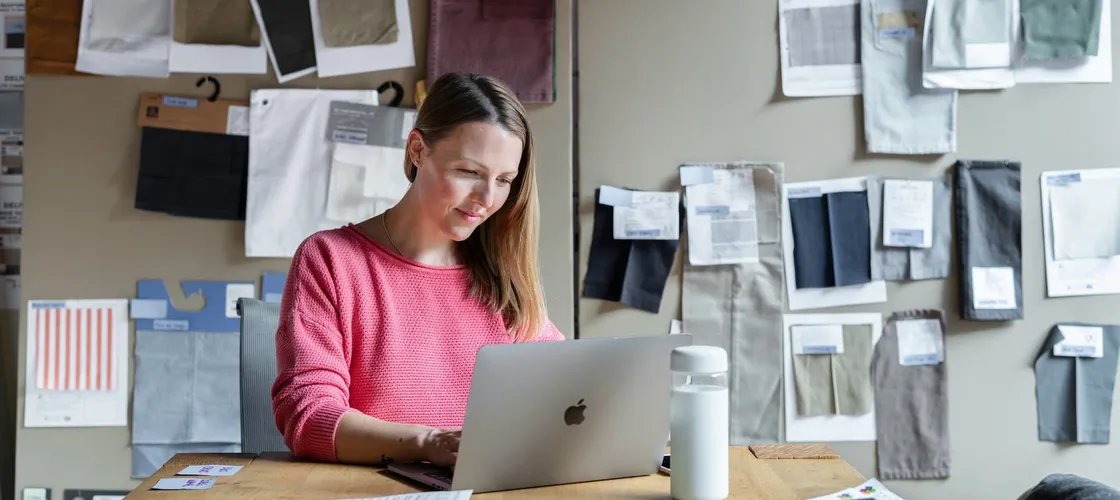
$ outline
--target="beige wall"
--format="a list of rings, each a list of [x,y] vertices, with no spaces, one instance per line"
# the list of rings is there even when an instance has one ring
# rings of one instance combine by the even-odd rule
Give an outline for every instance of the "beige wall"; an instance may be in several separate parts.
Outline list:
[[[168,80],[34,76],[27,79],[23,254],[23,299],[134,298],[137,279],[160,278],[174,283],[182,279],[259,280],[262,271],[287,272],[288,259],[249,259],[243,256],[243,223],[186,219],[133,210],[140,134],[134,121],[140,92],[201,94],[194,86],[196,76],[176,76]],[[574,327],[571,191],[571,0],[560,0],[558,7],[556,74],[558,102],[531,108],[530,115],[539,148],[539,185],[542,210],[542,271],[551,319],[570,338]],[[131,463],[128,428],[76,429],[27,429],[18,426],[16,487],[36,486],[51,487],[59,499],[63,488],[129,489],[138,483],[129,479]],[[417,66],[411,69],[323,80],[304,78],[283,87],[374,88],[392,78],[407,88],[406,106],[413,102],[412,88],[425,66],[428,1],[411,0]],[[272,75],[259,77],[221,76],[223,96],[247,98],[251,89],[277,86]],[[19,380],[22,388],[25,344],[20,333]],[[177,287],[169,286],[173,300],[183,298]],[[14,415],[22,422],[22,401]]]

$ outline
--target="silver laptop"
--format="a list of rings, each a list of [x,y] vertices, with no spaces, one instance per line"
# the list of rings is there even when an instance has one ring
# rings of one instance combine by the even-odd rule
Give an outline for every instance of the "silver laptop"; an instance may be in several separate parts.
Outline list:
[[[471,490],[478,493],[648,475],[658,473],[669,437],[670,353],[676,347],[692,344],[692,335],[682,334],[484,346],[479,350],[473,374],[455,472],[425,464],[391,464],[387,469],[438,490]]]

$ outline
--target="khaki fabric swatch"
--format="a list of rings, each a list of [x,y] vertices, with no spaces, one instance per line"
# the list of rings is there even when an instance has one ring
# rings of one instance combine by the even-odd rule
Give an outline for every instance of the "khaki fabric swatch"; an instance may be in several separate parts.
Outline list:
[[[344,47],[381,44],[391,44],[397,42],[399,30],[396,21],[395,0],[318,0],[321,29],[325,45],[329,47]]]
[[[176,42],[187,44],[231,45],[252,47],[259,46],[261,40],[259,28],[249,0],[175,0],[174,23],[173,37]]]
[[[871,325],[843,325],[844,352],[840,354],[822,355],[793,355],[793,367],[797,396],[798,414],[802,416],[841,415],[862,415],[870,412],[873,405],[873,394],[870,378],[870,363],[873,351]]]

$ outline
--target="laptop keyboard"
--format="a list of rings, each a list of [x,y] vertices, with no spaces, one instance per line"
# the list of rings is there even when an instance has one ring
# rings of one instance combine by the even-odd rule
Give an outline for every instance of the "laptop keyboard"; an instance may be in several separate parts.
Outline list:
[[[452,476],[449,470],[437,470],[423,473],[424,476],[437,480],[451,482]]]

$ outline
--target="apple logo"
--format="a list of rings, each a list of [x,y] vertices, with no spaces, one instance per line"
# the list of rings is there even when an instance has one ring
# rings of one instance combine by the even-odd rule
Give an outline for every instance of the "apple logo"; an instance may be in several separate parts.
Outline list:
[[[584,400],[582,398],[577,404],[567,408],[564,414],[564,420],[567,426],[580,425],[585,419],[584,412],[587,406],[583,404]]]

